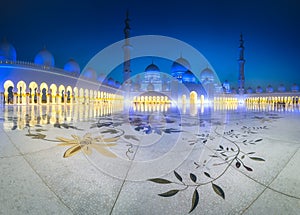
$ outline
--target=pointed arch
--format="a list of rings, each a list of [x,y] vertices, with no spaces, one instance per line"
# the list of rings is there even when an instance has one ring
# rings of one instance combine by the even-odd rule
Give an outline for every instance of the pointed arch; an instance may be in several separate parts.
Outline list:
[[[37,103],[37,94],[38,86],[36,82],[32,81],[31,83],[30,81],[29,87],[30,99],[30,103],[32,104]]]
[[[50,99],[51,99],[51,103],[54,104],[56,103],[56,100],[55,100],[57,92],[57,88],[56,84],[51,84],[49,88],[49,92],[51,96]]]
[[[48,98],[47,100],[48,94],[48,85],[44,82],[40,84],[40,103],[48,103]]]
[[[20,103],[25,104],[26,102],[26,87],[27,87],[25,82],[21,80],[21,82],[20,80],[17,84],[18,101],[19,104],[22,104]]]
[[[71,86],[67,86],[66,89],[66,97],[67,101],[65,102],[69,103],[72,103],[73,93],[72,87]]]
[[[13,102],[13,95],[14,83],[10,80],[8,80],[4,82],[4,100],[6,104],[12,104]]]

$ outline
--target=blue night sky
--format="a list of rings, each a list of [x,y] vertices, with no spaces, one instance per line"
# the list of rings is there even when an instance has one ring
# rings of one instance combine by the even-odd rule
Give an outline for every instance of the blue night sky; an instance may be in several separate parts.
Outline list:
[[[262,0],[243,1],[229,0],[225,1],[219,0],[193,0],[182,1],[177,0],[167,1],[150,0],[142,1],[94,1],[86,0],[82,1],[30,0],[26,1],[9,0],[1,3],[0,12],[0,37],[4,37],[16,47],[18,60],[33,61],[35,54],[45,46],[54,55],[57,67],[61,68],[70,58],[74,58],[83,68],[93,56],[108,45],[123,39],[124,20],[126,9],[130,10],[131,26],[131,36],[151,34],[162,35],[176,38],[190,44],[201,52],[209,61],[219,76],[221,81],[228,80],[235,87],[237,82],[239,34],[243,31],[246,49],[245,53],[246,63],[245,67],[246,87],[250,85],[254,87],[260,85],[264,87],[270,83],[275,87],[282,83],[288,86],[295,82],[300,84],[300,71],[298,65],[300,53],[300,23],[299,4],[296,0],[292,1]],[[137,68],[144,68],[148,65],[141,65]]]

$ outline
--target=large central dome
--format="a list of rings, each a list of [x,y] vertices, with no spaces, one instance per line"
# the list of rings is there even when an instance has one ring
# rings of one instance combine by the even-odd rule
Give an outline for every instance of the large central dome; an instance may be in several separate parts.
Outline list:
[[[145,72],[160,72],[159,67],[158,69],[158,65],[157,67],[156,65],[152,63],[153,64],[148,65],[145,70]]]
[[[160,71],[159,67],[154,64],[153,62],[152,64],[148,65],[145,70],[145,80],[148,82],[155,82],[160,81]]]
[[[185,71],[191,70],[191,68],[190,64],[185,58],[181,57],[179,58],[172,64],[172,69],[171,67],[172,72],[174,71],[178,71],[178,70],[186,72]]]
[[[185,58],[181,57],[179,58],[175,61],[173,63],[171,69],[172,76],[176,78],[180,81],[182,81],[183,76],[186,72],[191,70],[191,67],[189,63]]]

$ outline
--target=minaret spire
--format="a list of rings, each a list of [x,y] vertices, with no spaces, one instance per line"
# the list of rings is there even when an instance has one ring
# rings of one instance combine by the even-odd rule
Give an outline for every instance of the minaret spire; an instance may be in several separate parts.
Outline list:
[[[238,90],[240,94],[243,94],[245,89],[245,85],[244,87],[245,82],[244,67],[245,62],[244,55],[244,50],[245,50],[244,46],[244,42],[242,32],[240,35],[239,56],[239,60],[238,58],[239,68],[238,85]]]
[[[131,29],[129,23],[130,22],[129,15],[129,10],[127,9],[126,13],[125,26],[124,31],[125,39],[128,39],[130,36],[130,31]]]
[[[129,23],[130,21],[129,16],[129,12],[127,9],[126,13],[125,24],[124,33],[124,37],[125,41],[123,47],[124,55],[123,72],[123,82],[129,84],[128,81],[128,80],[130,77],[130,71],[131,73],[130,64],[130,51],[131,47],[129,39],[130,35],[130,31],[131,29]]]

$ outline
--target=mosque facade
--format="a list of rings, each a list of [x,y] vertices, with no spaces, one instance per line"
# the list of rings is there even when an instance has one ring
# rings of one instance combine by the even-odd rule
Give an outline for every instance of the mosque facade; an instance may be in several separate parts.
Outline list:
[[[258,85],[256,88],[245,88],[245,78],[244,67],[245,63],[244,54],[244,41],[242,35],[240,37],[239,56],[238,63],[239,67],[238,74],[238,88],[236,90],[230,86],[227,80],[222,85],[218,83],[214,72],[208,67],[201,72],[199,76],[195,75],[188,60],[181,56],[173,62],[168,73],[162,73],[158,65],[154,62],[145,67],[145,71],[134,77],[131,77],[132,71],[131,72],[130,52],[131,48],[130,41],[130,29],[128,13],[127,13],[124,30],[125,42],[123,49],[124,54],[123,73],[123,85],[112,78],[98,73],[94,68],[87,68],[83,72],[75,60],[71,59],[61,68],[55,67],[55,57],[45,48],[41,49],[36,55],[33,62],[18,61],[15,47],[4,39],[0,44],[0,95],[2,104],[64,104],[71,103],[100,104],[107,102],[116,102],[121,103],[126,99],[137,103],[158,102],[162,102],[167,103],[173,101],[184,103],[203,103],[206,99],[213,100],[217,95],[224,94],[231,96],[242,95],[250,97],[265,93],[271,94],[286,93],[299,93],[299,86],[296,84],[292,85],[291,89],[287,89],[281,84],[276,91],[270,84],[264,89]]]

